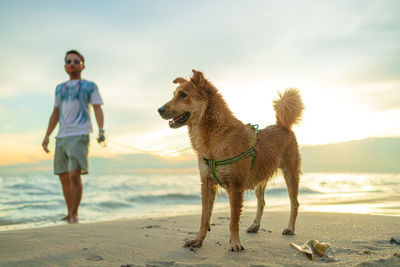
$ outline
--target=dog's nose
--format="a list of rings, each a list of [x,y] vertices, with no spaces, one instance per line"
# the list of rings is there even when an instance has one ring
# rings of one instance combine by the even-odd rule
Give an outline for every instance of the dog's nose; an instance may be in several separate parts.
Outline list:
[[[163,106],[164,107],[160,107],[158,110],[159,113],[161,114],[165,112],[166,110],[167,109]]]

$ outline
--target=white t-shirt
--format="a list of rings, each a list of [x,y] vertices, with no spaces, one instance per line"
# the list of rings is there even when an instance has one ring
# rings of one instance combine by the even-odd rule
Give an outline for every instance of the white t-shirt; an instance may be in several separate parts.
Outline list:
[[[86,135],[93,131],[92,130],[89,108],[89,103],[94,104],[102,105],[103,102],[95,83],[84,80],[70,80],[60,84],[56,87],[55,98],[55,104],[54,106],[59,108],[59,131],[57,137],[62,137],[78,135]]]

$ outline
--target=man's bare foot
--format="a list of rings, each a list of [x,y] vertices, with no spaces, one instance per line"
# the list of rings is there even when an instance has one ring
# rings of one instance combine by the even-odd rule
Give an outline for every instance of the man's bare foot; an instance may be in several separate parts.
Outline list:
[[[68,220],[69,223],[78,223],[79,220],[77,215],[71,215],[69,219]]]
[[[61,218],[62,221],[69,221],[69,217],[67,214],[65,217]]]

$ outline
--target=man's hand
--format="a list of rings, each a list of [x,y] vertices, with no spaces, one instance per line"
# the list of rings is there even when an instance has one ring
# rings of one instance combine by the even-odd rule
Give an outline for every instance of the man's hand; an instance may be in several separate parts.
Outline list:
[[[98,143],[101,143],[105,141],[104,130],[105,129],[100,128],[99,130],[99,134],[97,140]]]
[[[45,152],[47,153],[51,152],[48,150],[49,138],[50,137],[46,136],[43,141],[42,144],[42,146]]]

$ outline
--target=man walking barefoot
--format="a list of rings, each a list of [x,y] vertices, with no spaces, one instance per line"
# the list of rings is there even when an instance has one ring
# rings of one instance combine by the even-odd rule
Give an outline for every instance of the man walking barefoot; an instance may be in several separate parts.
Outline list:
[[[82,188],[81,174],[88,174],[88,157],[89,135],[92,130],[89,109],[89,104],[92,104],[99,129],[98,143],[104,141],[103,118],[103,113],[101,107],[103,102],[96,85],[92,82],[81,79],[81,73],[85,66],[84,58],[77,50],[71,50],[66,53],[65,60],[65,70],[68,74],[70,79],[60,84],[56,88],[54,109],[50,119],[47,131],[42,144],[44,151],[48,153],[49,137],[56,126],[59,122],[59,131],[56,137],[56,147],[54,159],[54,173],[58,175],[60,179],[68,213],[62,220],[66,220],[71,223],[78,223],[78,210],[82,195],[83,187]]]

